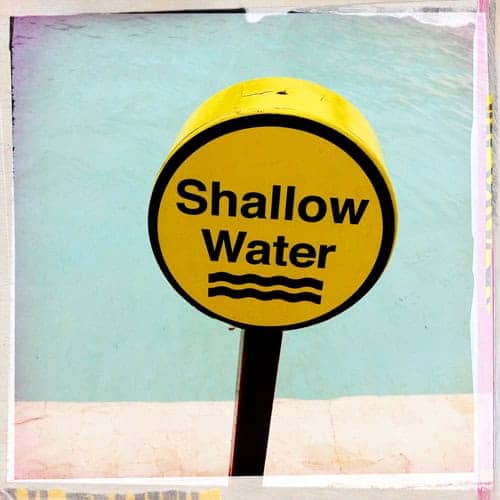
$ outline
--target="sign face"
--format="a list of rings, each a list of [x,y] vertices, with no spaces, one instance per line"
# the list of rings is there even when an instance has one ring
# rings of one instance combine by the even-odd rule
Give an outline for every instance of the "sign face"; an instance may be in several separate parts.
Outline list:
[[[235,325],[293,329],[317,323],[340,313],[358,301],[375,283],[383,271],[391,253],[395,235],[395,209],[386,178],[366,153],[354,142],[332,128],[303,117],[279,114],[256,114],[227,120],[204,130],[180,146],[168,159],[155,184],[150,205],[149,230],[153,251],[164,274],[177,291],[202,312]]]

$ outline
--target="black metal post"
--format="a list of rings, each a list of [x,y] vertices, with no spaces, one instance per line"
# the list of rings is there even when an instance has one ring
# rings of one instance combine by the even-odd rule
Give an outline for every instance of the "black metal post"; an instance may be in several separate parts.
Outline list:
[[[240,351],[232,445],[229,476],[262,476],[264,471],[270,424],[283,333],[281,330],[255,327],[245,330],[240,341]]]

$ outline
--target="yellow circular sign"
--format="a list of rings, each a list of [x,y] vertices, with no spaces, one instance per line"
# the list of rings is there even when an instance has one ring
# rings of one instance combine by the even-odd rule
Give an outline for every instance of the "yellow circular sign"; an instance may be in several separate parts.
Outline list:
[[[164,164],[154,187],[149,212],[149,232],[154,253],[162,271],[179,293],[203,312],[236,325],[292,329],[319,322],[338,314],[357,302],[374,284],[384,270],[393,248],[396,226],[395,198],[373,133],[358,111],[345,115],[354,107],[334,93],[315,84],[299,80],[276,78],[245,82],[216,95],[199,109]],[[244,100],[248,88],[262,91],[259,110]],[[319,115],[314,116],[313,96],[320,98]],[[358,126],[349,126],[349,116],[359,121]],[[230,101],[231,114],[221,103]]]

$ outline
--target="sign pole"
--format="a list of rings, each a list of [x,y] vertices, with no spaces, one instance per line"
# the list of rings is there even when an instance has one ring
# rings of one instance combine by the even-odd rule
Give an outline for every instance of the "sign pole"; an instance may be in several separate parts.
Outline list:
[[[262,476],[264,471],[270,424],[279,361],[282,338],[282,331],[278,329],[261,328],[255,327],[244,330],[240,342],[239,370],[236,391],[236,398],[230,466],[229,476]]]

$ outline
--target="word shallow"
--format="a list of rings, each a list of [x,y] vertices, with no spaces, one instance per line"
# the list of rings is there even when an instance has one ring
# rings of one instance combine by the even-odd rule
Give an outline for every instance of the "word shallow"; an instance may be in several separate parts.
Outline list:
[[[327,199],[317,195],[308,195],[296,200],[296,186],[286,186],[285,190],[281,185],[273,185],[270,194],[251,191],[242,195],[240,201],[237,194],[231,190],[222,190],[220,181],[212,181],[210,191],[202,181],[195,179],[184,179],[177,184],[177,194],[185,200],[177,203],[178,210],[189,215],[199,215],[209,210],[212,216],[226,215],[232,217],[292,220],[297,216],[305,222],[318,222],[329,216],[334,224],[348,223],[353,224],[359,224],[370,200],[361,199],[357,207],[354,198],[345,198],[331,197]]]

